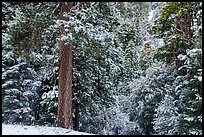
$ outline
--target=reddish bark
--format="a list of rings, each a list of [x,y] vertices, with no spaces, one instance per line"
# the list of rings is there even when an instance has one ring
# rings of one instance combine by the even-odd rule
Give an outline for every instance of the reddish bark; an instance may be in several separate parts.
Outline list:
[[[70,45],[65,45],[64,41],[62,40],[60,40],[60,46],[59,51],[60,49],[59,60],[59,72],[58,91],[58,126],[60,127],[73,129],[72,118],[72,46]],[[64,20],[63,13],[65,12],[69,12],[71,8],[71,6],[69,2],[68,4],[62,3],[61,8],[61,19]],[[60,36],[61,38],[64,31],[64,29],[62,26],[60,29]]]

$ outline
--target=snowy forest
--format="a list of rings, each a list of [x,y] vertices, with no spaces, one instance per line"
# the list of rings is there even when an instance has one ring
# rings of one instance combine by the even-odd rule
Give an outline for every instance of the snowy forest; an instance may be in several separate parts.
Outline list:
[[[87,133],[103,135],[202,135],[202,2],[2,2],[2,124],[20,124],[29,126],[33,125],[55,127],[61,127]]]

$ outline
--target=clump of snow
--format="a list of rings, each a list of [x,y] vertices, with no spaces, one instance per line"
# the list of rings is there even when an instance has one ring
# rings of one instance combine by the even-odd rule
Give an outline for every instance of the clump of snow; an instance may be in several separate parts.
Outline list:
[[[187,48],[187,52],[186,50],[188,56],[193,57],[197,55],[199,52],[201,55],[202,51],[201,49],[194,49],[188,50]]]
[[[187,56],[185,55],[180,54],[177,56],[179,60],[183,61],[187,59]]]
[[[76,131],[68,129],[58,127],[54,127],[38,126],[30,126],[18,125],[6,124],[2,124],[2,135],[95,135],[93,134],[92,134],[81,132]]]

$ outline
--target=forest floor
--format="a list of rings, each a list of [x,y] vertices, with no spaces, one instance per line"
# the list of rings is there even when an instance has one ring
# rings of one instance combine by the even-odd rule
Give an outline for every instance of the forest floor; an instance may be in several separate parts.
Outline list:
[[[54,127],[38,126],[28,126],[20,125],[4,124],[2,122],[2,135],[95,135],[93,134],[81,132],[76,131],[63,128],[58,127]]]

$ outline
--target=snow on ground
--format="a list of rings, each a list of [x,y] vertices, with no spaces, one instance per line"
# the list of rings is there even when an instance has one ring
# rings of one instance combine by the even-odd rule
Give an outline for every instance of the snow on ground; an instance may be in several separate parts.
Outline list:
[[[58,127],[54,127],[38,126],[28,126],[20,125],[4,124],[2,122],[2,135],[95,135],[93,134],[81,132],[76,131],[63,128]]]

